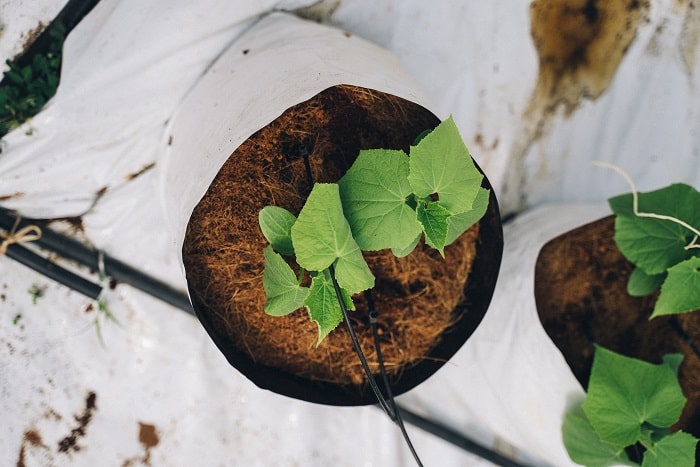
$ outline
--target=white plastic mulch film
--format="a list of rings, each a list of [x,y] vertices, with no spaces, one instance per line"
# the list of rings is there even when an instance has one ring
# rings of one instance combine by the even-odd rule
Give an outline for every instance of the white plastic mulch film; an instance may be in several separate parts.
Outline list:
[[[700,9],[694,1],[651,0],[625,12],[615,6],[626,2],[594,2],[602,22],[586,50],[596,67],[553,70],[539,64],[541,56],[557,57],[556,38],[568,24],[540,14],[551,1],[425,2],[418,0],[348,0],[310,1],[253,1],[149,2],[102,0],[68,38],[58,94],[38,116],[3,139],[0,157],[0,205],[30,217],[80,217],[80,223],[56,222],[58,228],[185,291],[177,249],[185,219],[225,156],[256,129],[290,106],[341,80],[394,93],[423,104],[443,118],[452,113],[473,154],[492,182],[506,212],[522,212],[505,230],[504,260],[493,302],[480,327],[454,358],[429,380],[399,399],[407,408],[446,424],[506,455],[534,465],[570,466],[559,430],[567,404],[583,393],[557,350],[542,330],[533,304],[533,269],[540,246],[560,233],[606,214],[605,197],[628,190],[617,174],[588,166],[592,159],[618,163],[646,190],[677,181],[700,185]],[[58,465],[349,465],[411,465],[412,461],[396,427],[376,408],[336,408],[305,403],[260,390],[230,367],[195,319],[126,285],[105,286],[104,302],[118,322],[107,319],[97,304],[7,259],[0,258],[0,414],[0,465],[35,466]],[[426,465],[485,465],[489,463],[409,426],[409,433]],[[43,2],[0,2],[0,23],[9,36],[0,36],[2,59],[12,57],[23,40],[12,18],[45,17]],[[279,13],[260,17],[274,9],[296,10],[349,32],[350,36]],[[187,167],[187,151],[207,153],[207,163]],[[266,72],[267,52],[287,57]],[[232,133],[216,116],[225,109],[236,127]],[[616,36],[630,40],[615,59]],[[625,24],[634,26],[631,33],[606,35]],[[364,73],[375,59],[382,62],[376,73]],[[387,50],[376,49],[358,38],[368,39]],[[241,90],[223,86],[228,82],[240,82]],[[217,108],[196,105],[217,100]],[[294,48],[292,37],[306,45]],[[318,66],[325,72],[304,73]],[[81,271],[97,282],[97,274]]]

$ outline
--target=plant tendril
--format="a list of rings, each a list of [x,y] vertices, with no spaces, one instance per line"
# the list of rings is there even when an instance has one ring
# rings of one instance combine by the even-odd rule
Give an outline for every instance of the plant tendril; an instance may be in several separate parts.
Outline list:
[[[681,220],[672,216],[654,213],[640,212],[638,206],[638,192],[634,183],[630,176],[621,168],[614,164],[598,161],[594,161],[590,164],[597,166],[614,170],[624,178],[632,190],[633,204],[633,212],[638,217],[659,219],[660,220],[667,220],[675,223],[689,230],[695,235],[693,239],[689,244],[685,246],[685,250],[700,248],[700,244],[695,243],[700,235],[700,230]]]

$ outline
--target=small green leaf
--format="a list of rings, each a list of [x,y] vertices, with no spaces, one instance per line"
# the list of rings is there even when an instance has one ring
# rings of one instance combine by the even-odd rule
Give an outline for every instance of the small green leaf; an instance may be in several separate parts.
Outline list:
[[[352,294],[355,294],[374,287],[375,278],[368,266],[359,248],[338,258],[335,265],[336,280],[342,288]]]
[[[304,304],[308,308],[310,317],[313,321],[317,323],[319,330],[319,336],[317,342],[317,346],[321,343],[324,338],[343,320],[343,316],[328,269],[313,276],[310,292]],[[354,305],[347,291],[341,290],[347,309],[354,309]]]
[[[677,353],[675,354],[668,354],[664,355],[663,359],[663,363],[673,370],[677,376],[679,369],[684,357],[683,354]]]
[[[406,203],[406,199],[412,194],[411,187],[408,182],[409,158],[403,151],[378,149],[362,151],[347,173],[340,179],[339,184],[344,213],[350,225],[355,240],[364,252],[389,248],[405,249],[421,231],[420,226],[416,220],[414,210]]]
[[[420,232],[407,248],[401,249],[396,249],[392,248],[392,252],[395,257],[401,258],[406,256],[410,254],[415,248],[418,244],[422,236],[422,232]]]
[[[470,210],[480,188],[483,176],[476,168],[451,116],[439,125],[416,145],[411,147],[409,162],[410,171],[408,179],[414,193],[421,198],[426,198],[437,193],[440,202],[444,208],[454,214],[459,214]]]
[[[309,271],[323,271],[333,264],[336,269],[336,278],[341,287],[353,294],[374,287],[374,277],[352,235],[350,227],[343,214],[338,185],[316,183],[291,230],[292,239],[298,264]]]
[[[473,225],[481,219],[485,214],[488,207],[490,191],[484,188],[480,188],[471,210],[460,214],[454,215],[448,218],[448,230],[445,245],[450,245]]]
[[[627,291],[629,295],[637,297],[645,296],[658,289],[663,282],[667,274],[663,273],[654,275],[649,275],[640,268],[635,268],[628,279],[627,287]]]
[[[416,212],[417,218],[421,225],[426,236],[426,243],[439,251],[444,258],[444,248],[448,230],[448,219],[452,214],[438,202],[419,200]]]
[[[668,274],[661,288],[661,292],[655,305],[652,317],[671,314],[677,314],[696,310],[700,308],[700,258],[696,257],[692,257],[668,269]]]
[[[591,467],[604,467],[621,464],[628,465],[639,465],[630,461],[624,450],[624,446],[620,447],[601,441],[581,408],[578,406],[566,413],[562,429],[564,444],[570,457],[575,463]]]
[[[284,255],[290,256],[294,255],[294,250],[291,235],[291,228],[296,221],[296,217],[291,213],[283,208],[275,206],[265,206],[259,213],[259,223],[264,236],[273,247],[277,251]]]
[[[668,427],[678,420],[686,400],[679,385],[674,369],[668,364],[655,365],[639,360],[623,356],[596,345],[594,360],[589,383],[587,398],[583,405],[583,409],[590,423],[603,441],[616,446],[626,446],[634,444],[640,437],[642,424],[647,423],[660,428]]]
[[[624,256],[649,275],[662,274],[670,267],[691,256],[684,248],[693,237],[692,231],[670,220],[636,216],[633,211],[633,196],[628,194],[609,199],[610,207],[617,216],[615,224],[615,242]],[[697,208],[700,203],[700,193],[691,186],[683,184],[673,184],[662,189],[646,193],[639,193],[639,212],[675,217],[695,227],[700,226],[700,212]]]
[[[292,239],[298,262],[304,268],[311,271],[322,271],[334,263],[337,258],[345,254],[349,250],[353,250],[358,248],[352,237],[350,228],[344,216],[338,190],[338,185],[316,183],[291,230]]]
[[[650,449],[645,452],[643,460],[642,467],[666,467],[670,466],[677,467],[693,467],[695,464],[695,450],[698,439],[690,434],[679,431],[665,437],[659,441]]]
[[[269,246],[264,249],[265,267],[263,274],[263,287],[265,291],[267,299],[264,309],[267,314],[274,316],[284,316],[302,307],[309,294],[309,288],[300,286],[299,282],[292,269],[279,254],[273,251],[272,247]]]

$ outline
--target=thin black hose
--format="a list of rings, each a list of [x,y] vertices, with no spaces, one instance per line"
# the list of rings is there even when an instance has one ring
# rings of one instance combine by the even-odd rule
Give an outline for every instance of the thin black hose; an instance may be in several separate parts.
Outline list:
[[[102,287],[57,265],[51,261],[41,256],[18,244],[11,244],[7,249],[6,256],[57,282],[74,290],[96,301],[102,292]]]
[[[405,421],[468,452],[476,455],[488,461],[500,466],[507,467],[530,467],[526,464],[520,463],[504,456],[468,438],[451,428],[421,416],[399,405],[399,409],[402,413]]]
[[[338,302],[342,312],[355,350],[366,374],[371,387],[379,403],[391,420],[399,426],[403,437],[408,446],[411,453],[418,466],[422,467],[423,465],[412,444],[401,419],[395,408],[395,404],[391,395],[386,374],[382,365],[382,373],[390,398],[390,402],[387,401],[382,394],[369,368],[368,364],[355,333],[351,323],[340,287],[335,278],[334,268],[330,264],[329,269],[330,275]],[[379,355],[380,350],[375,340],[376,348]]]
[[[346,325],[352,341],[354,349],[358,356],[365,372],[368,377],[368,381],[380,405],[387,415],[392,421],[396,421],[395,415],[387,402],[384,398],[376,382],[373,377],[365,357],[351,323],[340,288],[335,278],[334,266],[330,265],[329,270],[330,275],[334,288],[335,294],[344,317]]]
[[[374,303],[373,296],[370,290],[366,290],[365,294],[368,309],[369,319],[378,361],[382,378],[386,393],[386,397],[390,404],[393,412],[395,416],[395,420],[401,431],[402,435],[408,446],[411,453],[418,465],[422,467],[422,463],[408,435],[401,415],[401,411],[396,404],[387,375],[381,350],[380,341],[378,331],[378,315]]]
[[[17,229],[30,225],[39,225],[42,230],[42,237],[33,243],[40,247],[87,267],[94,271],[99,271],[119,282],[126,283],[175,307],[190,314],[194,313],[188,297],[185,293],[173,288],[167,284],[143,273],[131,266],[105,254],[101,255],[100,251],[85,245],[71,238],[53,231],[46,226],[46,222],[41,220],[20,219]],[[16,223],[16,216],[4,209],[0,209],[0,228],[10,231]],[[101,272],[101,261],[104,268]]]

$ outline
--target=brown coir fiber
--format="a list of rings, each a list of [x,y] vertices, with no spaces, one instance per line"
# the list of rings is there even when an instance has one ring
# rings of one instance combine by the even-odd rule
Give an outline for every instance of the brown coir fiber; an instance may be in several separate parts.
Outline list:
[[[183,257],[190,289],[205,309],[218,332],[230,338],[231,343],[258,363],[306,378],[344,384],[362,384],[365,378],[345,326],[339,326],[316,348],[318,328],[303,308],[285,317],[270,317],[263,312],[265,298],[262,283],[264,265],[263,250],[267,243],[258,226],[258,213],[266,205],[282,206],[297,216],[310,190],[304,159],[306,152],[314,182],[335,182],[345,173],[361,149],[380,148],[408,149],[418,134],[439,124],[437,118],[424,108],[403,99],[372,90],[348,86],[335,86],[290,109],[246,140],[228,159],[191,216],[183,248]],[[419,363],[439,341],[441,336],[459,317],[452,312],[461,299],[474,255],[478,230],[476,226],[445,250],[446,259],[422,244],[409,256],[399,259],[387,251],[365,253],[366,260],[377,279],[373,294],[379,317],[382,351],[389,374],[396,375],[408,365]],[[354,298],[358,310],[351,313],[355,329],[373,372],[378,372],[372,336],[366,317],[366,307],[361,293]]]

